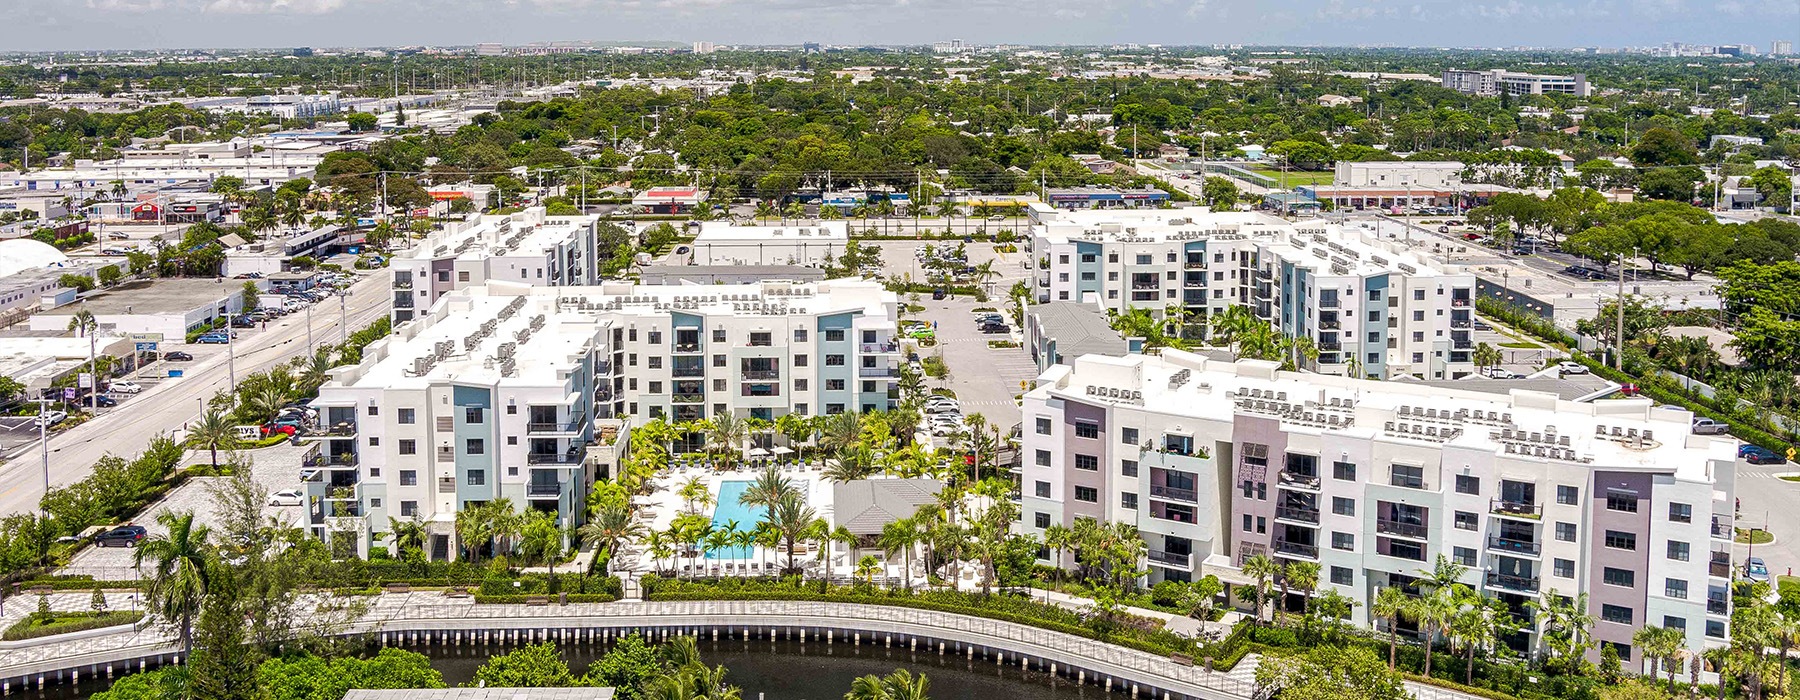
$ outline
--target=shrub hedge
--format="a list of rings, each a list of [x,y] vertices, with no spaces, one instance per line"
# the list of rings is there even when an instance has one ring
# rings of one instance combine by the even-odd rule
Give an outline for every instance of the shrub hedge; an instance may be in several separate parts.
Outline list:
[[[82,631],[138,623],[145,615],[140,611],[113,611],[98,613],[52,613],[47,620],[41,613],[33,613],[8,628],[0,638],[6,641],[17,641]]]

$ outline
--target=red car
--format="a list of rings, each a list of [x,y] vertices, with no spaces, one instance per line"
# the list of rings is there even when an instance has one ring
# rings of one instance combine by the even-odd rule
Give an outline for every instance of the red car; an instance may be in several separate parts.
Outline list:
[[[1619,392],[1622,396],[1633,397],[1641,394],[1641,390],[1636,384],[1625,384],[1620,387]]]
[[[262,437],[267,438],[279,434],[291,437],[297,433],[297,428],[294,424],[288,423],[272,423],[261,426]]]

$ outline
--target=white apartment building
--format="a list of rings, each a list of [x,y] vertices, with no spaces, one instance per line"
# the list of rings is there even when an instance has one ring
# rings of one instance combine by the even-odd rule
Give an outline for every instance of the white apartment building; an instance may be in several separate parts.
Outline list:
[[[1191,337],[1206,337],[1208,319],[1232,306],[1248,306],[1287,336],[1312,338],[1319,353],[1315,368],[1318,372],[1390,378],[1454,379],[1473,372],[1471,332],[1475,276],[1459,269],[1445,267],[1398,244],[1377,239],[1367,231],[1319,220],[1293,222],[1252,212],[1210,212],[1195,208],[1061,212],[1032,208],[1038,301],[1095,301],[1113,310],[1145,309],[1164,319],[1176,308],[1188,314],[1183,332]]]
[[[1690,413],[1636,399],[1577,404],[1550,394],[1515,389],[1506,394],[1278,371],[1273,362],[1213,362],[1190,353],[1166,349],[1161,356],[1086,356],[1047,371],[1023,400],[1020,530],[1039,535],[1050,525],[1085,518],[1136,523],[1148,547],[1148,581],[1189,580],[1205,571],[1229,577],[1252,555],[1320,564],[1320,586],[1356,599],[1355,621],[1369,625],[1369,604],[1380,586],[1406,586],[1441,554],[1468,568],[1463,583],[1506,602],[1521,620],[1532,622],[1527,602],[1548,594],[1588,593],[1595,638],[1620,646],[1621,658],[1642,666],[1643,655],[1629,648],[1635,629],[1652,624],[1685,630],[1689,649],[1725,644],[1727,636],[1735,454],[1732,441],[1690,434]],[[1536,648],[1536,628],[1528,624],[1526,634],[1506,641],[1521,649]]]
[[[844,254],[848,244],[848,222],[840,220],[790,226],[749,226],[720,221],[703,223],[692,245],[694,265],[787,265],[822,266],[828,258],[834,260]]]
[[[597,216],[548,216],[543,207],[533,207],[508,215],[477,215],[465,221],[449,224],[390,261],[393,294],[392,319],[396,324],[414,319],[448,292],[492,281],[509,281],[532,285],[557,286],[589,285],[598,283]]]
[[[896,335],[897,296],[871,281],[836,280],[812,284],[783,282],[695,287],[636,286],[624,283],[559,288],[497,281],[450,291],[427,313],[366,348],[361,364],[335,369],[313,404],[321,418],[314,438],[325,442],[309,483],[308,523],[321,537],[352,537],[359,552],[381,543],[391,517],[428,522],[435,539],[427,549],[435,559],[452,556],[455,512],[471,503],[505,497],[519,507],[554,512],[563,524],[580,524],[589,486],[615,463],[629,426],[659,417],[675,422],[725,415],[772,420],[782,415],[884,410],[896,404],[900,356]],[[753,436],[757,447],[774,450],[774,435]],[[704,443],[696,434],[677,446],[696,450]]]
[[[1545,75],[1514,72],[1503,69],[1483,70],[1445,69],[1442,74],[1441,85],[1446,88],[1473,95],[1490,96],[1498,95],[1503,92],[1512,95],[1525,95],[1559,93],[1585,97],[1592,93],[1583,73],[1570,76]]]

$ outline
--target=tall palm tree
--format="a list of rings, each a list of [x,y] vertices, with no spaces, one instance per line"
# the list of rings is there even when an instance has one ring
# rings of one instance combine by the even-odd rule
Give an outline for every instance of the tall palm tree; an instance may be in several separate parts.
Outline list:
[[[745,422],[737,419],[729,412],[723,412],[713,417],[707,435],[707,439],[709,452],[717,452],[723,455],[725,463],[736,462],[738,449],[739,450],[748,431],[748,427]]]
[[[218,464],[217,452],[221,449],[231,450],[240,446],[235,427],[227,415],[215,408],[210,408],[190,426],[185,442],[189,448],[204,448],[210,450],[211,464],[216,471]]]
[[[89,373],[91,384],[91,393],[97,397],[93,401],[93,407],[97,410],[99,406],[97,396],[100,392],[100,379],[97,367],[97,336],[99,325],[95,315],[84,306],[76,311],[71,317],[67,325],[68,330],[76,331],[79,337],[88,338],[90,347]]]
[[[1403,590],[1395,586],[1386,586],[1379,590],[1370,608],[1371,613],[1378,618],[1385,619],[1388,623],[1389,651],[1388,658],[1390,670],[1394,670],[1396,663],[1396,653],[1399,630],[1398,625],[1401,618],[1407,614],[1411,604],[1411,599]]]
[[[1051,549],[1055,558],[1051,564],[1055,571],[1055,576],[1059,581],[1063,574],[1063,553],[1074,545],[1073,531],[1068,527],[1059,523],[1055,523],[1046,528],[1043,535],[1045,545]]]
[[[861,542],[860,537],[851,531],[845,526],[840,525],[831,530],[827,539],[830,544],[843,544],[846,548],[846,561],[850,562]],[[828,578],[833,575],[832,564],[829,559],[829,552],[825,552]]]
[[[1666,672],[1670,686],[1674,685],[1674,673],[1678,665],[1677,656],[1682,649],[1684,638],[1680,630],[1652,625],[1648,625],[1637,629],[1632,638],[1632,643],[1642,650],[1644,659],[1650,663],[1649,674],[1653,676],[1661,669]]]
[[[781,473],[778,467],[771,465],[763,470],[750,484],[739,497],[739,503],[743,505],[758,506],[766,509],[771,507],[786,494],[797,489],[791,479]]]
[[[167,534],[149,537],[137,545],[134,554],[134,566],[141,568],[149,560],[153,567],[147,594],[150,609],[165,620],[177,626],[184,656],[191,656],[193,637],[193,623],[209,590],[212,547],[208,543],[210,531],[206,525],[196,524],[193,512],[164,511],[157,516],[157,521],[166,528]]]
[[[1254,618],[1257,624],[1261,624],[1267,596],[1269,592],[1269,581],[1276,576],[1279,568],[1275,562],[1265,555],[1258,554],[1247,559],[1242,566],[1242,573],[1253,580],[1253,584],[1248,587],[1255,604]]]
[[[793,219],[797,222],[805,216],[805,206],[799,202],[790,202],[782,208],[784,220],[789,218]]]
[[[788,493],[771,508],[767,516],[768,520],[780,534],[787,551],[787,562],[784,570],[791,573],[796,570],[794,549],[797,543],[806,536],[807,530],[813,526],[813,521],[817,519],[817,512],[805,502],[804,497],[797,493]]]
[[[779,213],[774,205],[766,199],[757,203],[755,209],[754,218],[765,223],[768,218],[776,217]],[[784,224],[786,219],[783,219]]]
[[[607,573],[611,570],[612,560],[617,557],[619,542],[642,537],[646,530],[645,526],[635,521],[629,505],[624,503],[608,503],[599,508],[589,522],[577,529],[577,536],[585,547],[604,547],[608,554]]]
[[[416,518],[411,518],[404,520],[390,517],[389,522],[391,535],[393,539],[396,555],[403,553],[409,548],[422,550],[426,539],[426,530],[423,522]]]
[[[1444,630],[1456,612],[1457,604],[1466,589],[1458,581],[1466,571],[1466,567],[1458,564],[1440,552],[1432,569],[1418,571],[1425,577],[1413,583],[1422,589],[1422,596],[1413,602],[1413,616],[1418,620],[1426,648],[1424,675],[1429,678],[1432,659],[1431,650],[1436,636]]]
[[[871,675],[862,676],[855,679],[849,692],[845,696],[845,700],[929,700],[929,685],[927,677],[923,674],[915,676],[905,669],[897,669],[886,677]]]
[[[1320,570],[1320,565],[1314,562],[1296,561],[1286,565],[1283,572],[1284,588],[1284,598],[1286,594],[1285,588],[1289,586],[1301,592],[1303,600],[1302,610],[1311,612],[1312,608],[1312,594],[1318,585]]]
[[[917,523],[910,518],[901,518],[884,525],[878,542],[888,557],[898,553],[903,557],[903,571],[902,578],[909,593],[912,589],[910,562],[913,550],[920,538]]]

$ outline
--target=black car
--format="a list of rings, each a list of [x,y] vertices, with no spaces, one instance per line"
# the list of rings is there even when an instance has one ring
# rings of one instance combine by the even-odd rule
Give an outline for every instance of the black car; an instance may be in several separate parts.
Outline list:
[[[93,538],[94,546],[101,547],[123,546],[128,548],[133,547],[147,536],[147,531],[144,527],[135,525],[124,525],[97,535]]]
[[[939,300],[944,300],[946,297],[946,291],[940,288],[933,291],[932,298],[934,301]]]
[[[103,394],[89,396],[84,402],[87,406],[112,407],[117,405],[117,401],[113,397]]]
[[[179,351],[164,353],[162,357],[166,361],[192,361],[193,357],[191,354]]]
[[[982,333],[1002,333],[1009,332],[1010,328],[1005,323],[983,323],[979,329]]]

